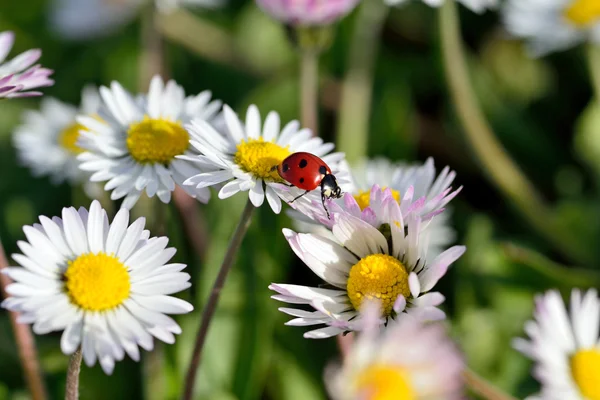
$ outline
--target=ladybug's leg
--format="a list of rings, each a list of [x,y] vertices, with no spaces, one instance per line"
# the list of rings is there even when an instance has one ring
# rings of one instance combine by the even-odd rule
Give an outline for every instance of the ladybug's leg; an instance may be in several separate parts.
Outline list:
[[[297,196],[292,200],[288,203],[290,204],[294,202],[296,200],[302,197],[311,191],[307,190],[301,194]]]
[[[330,218],[330,214],[325,204],[325,202],[326,196],[322,193],[321,197],[322,201],[323,208],[325,209],[326,213],[328,219],[332,219]]]

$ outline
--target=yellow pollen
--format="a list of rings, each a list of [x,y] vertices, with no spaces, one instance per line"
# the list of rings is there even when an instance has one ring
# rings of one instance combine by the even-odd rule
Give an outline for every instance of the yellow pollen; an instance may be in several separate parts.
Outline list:
[[[189,148],[189,134],[182,126],[180,122],[175,122],[163,119],[153,119],[146,116],[142,121],[131,125],[128,130],[126,142],[130,153],[133,159],[142,164],[155,164],[153,163],[168,164],[178,155],[182,155]]]
[[[375,364],[365,369],[358,378],[356,385],[359,393],[367,397],[360,397],[361,399],[370,400],[414,400],[416,397],[412,386],[408,380],[406,372],[400,368],[387,365],[379,365]]]
[[[250,139],[243,141],[237,145],[237,150],[234,156],[234,161],[243,171],[253,174],[256,178],[260,178],[272,181],[282,181],[276,170],[272,170],[274,166],[279,165],[285,158],[291,154],[287,146],[284,148],[272,142],[267,142],[261,137],[258,139]]]
[[[84,150],[76,145],[79,135],[80,130],[87,130],[84,126],[80,124],[75,122],[63,129],[60,133],[58,137],[58,144],[71,153],[75,155],[82,153]]]
[[[64,277],[66,291],[72,303],[85,310],[92,311],[100,311],[114,308],[128,298],[130,293],[130,278],[127,269],[116,257],[102,253],[96,254],[84,254],[69,262]]]
[[[362,210],[370,206],[370,191],[364,191],[360,190],[358,193],[353,196],[361,209]],[[393,197],[400,204],[400,194],[397,190],[390,189]],[[382,192],[386,190],[386,187],[382,187],[381,190]]]
[[[365,299],[373,300],[377,299],[381,302],[383,310],[383,314],[387,316],[391,315],[394,303],[398,296],[402,294],[406,299],[410,295],[410,291],[408,283],[408,274],[405,267],[400,261],[393,257],[385,254],[371,254],[361,260],[351,268],[347,284],[347,293],[354,308],[358,310]]]
[[[591,348],[593,349],[580,350],[572,356],[570,361],[571,367],[571,371],[573,378],[578,386],[580,391],[585,399],[592,400],[600,400],[600,349],[596,348]]]
[[[600,1],[596,0],[574,0],[566,10],[565,9],[564,15],[569,21],[578,27],[582,28],[600,21]]]

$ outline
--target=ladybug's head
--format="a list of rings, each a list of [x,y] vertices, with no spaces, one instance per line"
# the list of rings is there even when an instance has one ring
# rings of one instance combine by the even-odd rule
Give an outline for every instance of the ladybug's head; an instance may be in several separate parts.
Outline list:
[[[323,178],[321,182],[321,193],[324,198],[339,198],[343,195],[341,189],[338,185],[335,176],[331,174],[326,174]]]

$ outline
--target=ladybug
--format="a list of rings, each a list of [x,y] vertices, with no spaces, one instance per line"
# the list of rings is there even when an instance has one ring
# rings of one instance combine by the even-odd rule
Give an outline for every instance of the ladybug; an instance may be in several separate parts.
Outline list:
[[[292,154],[286,158],[278,165],[272,168],[277,170],[279,176],[286,181],[289,182],[289,186],[294,186],[306,191],[293,199],[290,204],[301,197],[320,186],[322,203],[329,219],[330,217],[329,212],[325,204],[325,199],[339,198],[343,195],[341,189],[338,185],[336,179],[328,165],[320,158],[310,153],[304,152],[298,152]]]

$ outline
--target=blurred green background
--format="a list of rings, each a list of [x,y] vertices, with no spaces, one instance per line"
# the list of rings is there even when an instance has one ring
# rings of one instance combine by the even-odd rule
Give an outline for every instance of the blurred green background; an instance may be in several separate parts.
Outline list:
[[[503,145],[550,203],[565,237],[574,238],[588,250],[583,260],[569,260],[536,233],[485,177],[463,136],[446,85],[440,53],[436,11],[416,1],[405,7],[391,9],[383,27],[375,69],[368,145],[363,154],[412,163],[433,155],[438,169],[448,164],[458,173],[454,186],[464,185],[462,193],[452,203],[452,216],[459,242],[468,245],[467,253],[440,283],[454,336],[465,352],[470,367],[520,399],[536,390],[537,385],[529,376],[530,362],[509,347],[511,338],[522,335],[522,324],[531,314],[533,294],[554,287],[567,294],[571,287],[597,287],[600,282],[598,267],[600,228],[600,113],[591,103],[591,92],[584,54],[579,48],[539,60],[528,59],[520,43],[507,38],[494,11],[480,16],[461,7],[462,30],[468,53],[472,80],[485,113]],[[224,292],[209,337],[198,385],[205,399],[325,399],[322,375],[325,364],[336,357],[336,340],[310,341],[302,338],[303,329],[283,326],[285,319],[266,287],[272,282],[318,285],[318,279],[293,256],[280,230],[292,225],[286,215],[275,216],[266,206],[257,212]],[[285,29],[260,11],[252,1],[232,0],[220,10],[179,12],[159,20],[165,35],[165,63],[168,73],[192,95],[206,89],[240,112],[254,102],[263,114],[276,109],[285,121],[299,118],[298,55],[288,41]],[[197,306],[193,313],[178,319],[184,331],[174,346],[158,346],[153,358],[144,353],[144,360],[159,363],[151,368],[128,360],[118,363],[112,377],[105,376],[99,366],[82,368],[80,396],[84,399],[176,398],[180,390],[203,303],[243,206],[244,195],[222,201],[214,196],[209,205],[198,205],[208,233],[208,249],[203,261],[196,256],[181,231],[176,209],[169,205],[168,233],[180,262],[186,262],[194,280],[194,290],[181,294]],[[83,84],[105,85],[116,79],[133,92],[139,90],[142,23],[136,18],[105,37],[75,42],[61,38],[49,29],[47,0],[28,0],[26,7],[23,2],[0,1],[0,31],[15,30],[16,40],[12,55],[32,47],[43,49],[42,65],[55,69],[55,86],[43,90],[45,94],[77,105]],[[0,236],[8,254],[17,252],[16,242],[23,239],[22,225],[35,223],[38,215],[59,215],[63,206],[90,204],[80,191],[65,185],[55,187],[45,178],[37,179],[17,163],[10,137],[24,110],[37,108],[40,99],[17,99],[0,103]],[[321,136],[335,142],[339,88],[349,66],[347,60],[357,19],[356,11],[338,25],[334,43],[321,59]],[[28,398],[7,316],[0,310],[0,399]],[[53,399],[63,397],[68,358],[60,353],[58,333],[36,338],[50,395]],[[182,36],[178,18],[183,18],[195,28]]]

